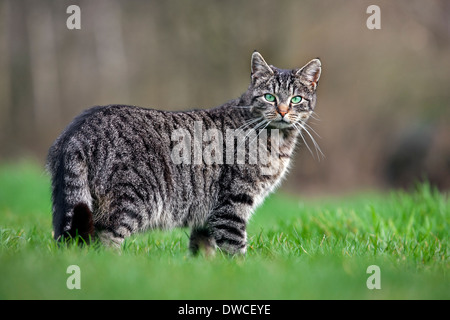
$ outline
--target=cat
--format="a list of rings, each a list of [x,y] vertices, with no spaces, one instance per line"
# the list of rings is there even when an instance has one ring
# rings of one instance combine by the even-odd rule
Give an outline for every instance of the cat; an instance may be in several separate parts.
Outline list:
[[[247,249],[246,226],[252,214],[268,194],[274,191],[286,174],[299,136],[303,138],[302,130],[306,130],[306,122],[312,114],[316,104],[316,92],[321,72],[321,61],[315,58],[300,69],[284,70],[268,64],[257,50],[252,55],[250,85],[242,96],[213,109],[173,112],[121,105],[97,106],[85,111],[74,119],[50,147],[47,159],[47,169],[51,175],[52,189],[53,232],[55,240],[70,239],[79,236],[86,242],[96,239],[105,244],[120,247],[125,238],[135,233],[155,228],[191,227],[189,248],[194,255],[203,250],[212,254],[218,248],[230,254],[245,254]],[[197,125],[205,132],[219,132],[224,137],[226,133],[233,132],[231,154],[217,149],[211,153],[221,161],[207,163],[207,159],[179,162],[173,161],[181,153],[180,145],[183,138],[173,134],[181,132],[195,138]],[[244,162],[233,161],[241,144],[238,140],[250,136],[270,154],[268,160],[275,171],[267,173],[261,163],[250,163],[251,153],[244,156]],[[184,142],[187,151],[198,148],[207,149],[205,138],[195,141],[187,137]],[[215,135],[216,146],[231,147]],[[242,145],[247,152],[253,142],[249,140]],[[190,156],[182,159],[192,160]]]

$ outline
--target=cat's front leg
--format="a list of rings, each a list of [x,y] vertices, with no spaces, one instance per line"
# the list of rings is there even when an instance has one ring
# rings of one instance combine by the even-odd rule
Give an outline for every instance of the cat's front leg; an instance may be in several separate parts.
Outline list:
[[[227,203],[213,211],[207,222],[211,235],[215,240],[216,245],[221,249],[231,254],[246,254],[247,244],[246,220],[242,217],[238,208],[234,204]]]

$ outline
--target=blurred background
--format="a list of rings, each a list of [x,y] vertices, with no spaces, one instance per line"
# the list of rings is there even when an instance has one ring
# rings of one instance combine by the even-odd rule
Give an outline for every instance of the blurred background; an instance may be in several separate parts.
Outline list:
[[[409,188],[415,181],[426,179],[443,190],[450,187],[450,0],[415,1],[306,1],[290,0],[210,1],[146,1],[142,0],[48,1],[0,0],[0,163],[30,158],[43,168],[48,148],[68,123],[83,110],[94,105],[125,104],[170,110],[214,107],[239,96],[247,89],[250,79],[250,55],[256,48],[269,63],[284,69],[300,67],[313,58],[320,57],[323,67],[318,93],[317,113],[320,121],[312,120],[312,126],[322,138],[315,137],[326,157],[319,161],[311,156],[304,145],[299,148],[290,174],[282,187],[286,192],[297,194],[343,193],[370,189]],[[366,7],[376,3],[381,8],[381,30],[368,30]],[[68,30],[66,8],[73,3],[81,7],[81,30]]]

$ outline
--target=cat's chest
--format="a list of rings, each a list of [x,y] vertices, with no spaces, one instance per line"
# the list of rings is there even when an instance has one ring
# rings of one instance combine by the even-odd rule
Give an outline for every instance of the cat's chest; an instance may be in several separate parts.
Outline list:
[[[289,141],[289,144],[280,144],[280,145],[276,152],[271,152],[268,157],[267,164],[260,165],[260,178],[255,185],[254,208],[258,207],[270,193],[275,191],[286,177],[292,163],[292,159],[294,151],[295,141]]]

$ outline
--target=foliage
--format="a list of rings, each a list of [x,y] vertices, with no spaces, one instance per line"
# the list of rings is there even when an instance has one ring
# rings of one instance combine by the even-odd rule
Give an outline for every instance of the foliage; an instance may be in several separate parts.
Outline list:
[[[249,247],[246,257],[230,257],[218,251],[214,257],[190,256],[188,249],[188,230],[152,231],[127,239],[120,252],[98,245],[57,247],[51,236],[51,209],[49,180],[45,173],[29,163],[0,166],[0,299],[244,299],[411,299],[426,298],[449,299],[449,226],[450,210],[448,197],[425,184],[419,184],[413,192],[394,191],[389,194],[364,194],[348,197],[306,200],[277,193],[266,201],[249,223]],[[65,271],[69,265],[79,265],[81,272],[81,290],[70,290],[65,286],[68,275]],[[370,290],[366,287],[367,267],[375,264],[381,268],[381,290]]]

